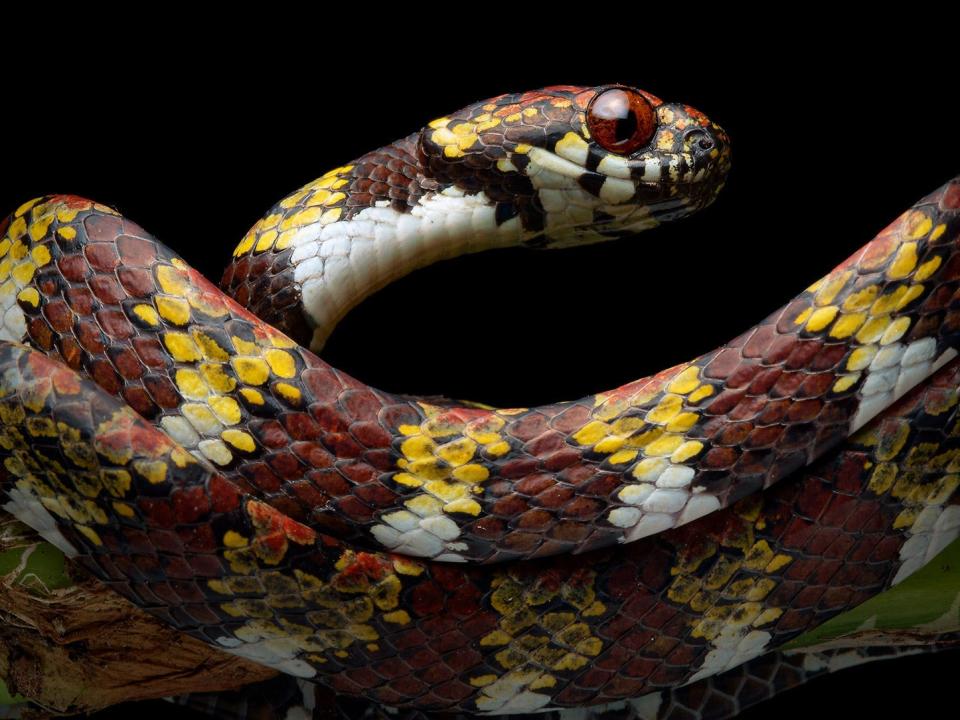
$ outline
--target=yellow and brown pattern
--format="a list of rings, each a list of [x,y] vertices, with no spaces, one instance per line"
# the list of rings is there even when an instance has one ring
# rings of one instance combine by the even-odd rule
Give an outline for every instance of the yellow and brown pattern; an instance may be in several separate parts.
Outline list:
[[[99,577],[153,613],[203,639],[294,674],[324,680],[340,692],[362,695],[386,704],[450,710],[504,712],[608,702],[707,677],[778,646],[887,587],[908,561],[903,549],[920,538],[934,551],[955,535],[960,518],[955,502],[959,365],[955,362],[873,424],[836,456],[782,484],[677,530],[612,550],[511,565],[505,569],[460,566],[359,551],[315,532],[238,488],[203,461],[199,461],[89,381],[33,351],[6,343],[0,350],[0,420],[7,496],[48,525]],[[925,523],[909,522],[924,512],[934,519]]]
[[[416,401],[379,392],[341,374],[233,302],[132,223],[76,198],[52,198],[21,209],[4,233],[9,292],[4,336],[58,354],[72,369],[84,369],[99,385],[157,424],[177,443],[214,463],[226,476],[300,522],[343,539],[445,561],[498,560],[541,556],[632,540],[692,521],[767,486],[823,454],[955,354],[956,333],[940,307],[955,279],[955,210],[948,201],[957,185],[951,184],[913,208],[825,280],[739,338],[691,363],[580,401],[528,409],[496,410]]]
[[[779,645],[902,578],[934,556],[960,529],[955,495],[956,362],[912,393],[908,391],[955,356],[958,325],[949,304],[958,281],[959,180],[925,198],[829,276],[736,340],[685,365],[576,402],[501,410],[382,393],[342,374],[228,298],[135,224],[88,200],[58,195],[27,203],[0,225],[0,420],[6,506],[131,599],[186,631],[248,657],[386,704],[450,710],[506,712],[606,702],[708,677]],[[244,239],[226,284],[242,289],[283,279],[274,269],[319,238],[349,245],[353,234],[408,213],[417,228],[450,205],[501,228],[513,222],[521,240],[590,241],[594,229],[628,229],[695,210],[712,199],[726,171],[722,132],[692,109],[621,88],[559,88],[497,99],[442,119],[414,137],[334,171],[280,204]],[[628,161],[604,146],[611,126],[592,111],[610,92],[627,99],[647,142]],[[598,200],[592,223],[570,224],[554,192],[569,198],[573,178],[579,190]],[[486,568],[447,561],[535,559],[542,561]],[[905,399],[851,442],[846,437],[902,395]],[[541,228],[524,213],[521,198],[545,211]],[[407,196],[395,197],[393,174],[407,177]],[[515,187],[516,204],[491,195]],[[433,561],[369,550],[380,546]],[[798,470],[797,482],[770,486]]]

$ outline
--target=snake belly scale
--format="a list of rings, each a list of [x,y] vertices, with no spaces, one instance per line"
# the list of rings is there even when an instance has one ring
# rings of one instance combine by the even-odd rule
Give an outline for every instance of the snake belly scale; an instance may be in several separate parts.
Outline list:
[[[953,463],[957,325],[949,304],[959,280],[955,261],[960,183],[949,183],[905,213],[854,256],[745,334],[687,364],[575,402],[504,410],[382,393],[341,373],[296,343],[310,339],[318,348],[337,319],[362,297],[401,273],[452,254],[517,243],[558,246],[632,232],[693,212],[713,200],[728,167],[727,137],[702,113],[615,85],[591,89],[565,87],[493,99],[432,122],[422,132],[331,172],[280,202],[242,241],[222,284],[263,319],[227,297],[139,227],[103,205],[64,195],[27,202],[2,225],[0,288],[3,315],[0,396],[7,508],[139,605],[220,647],[388,705],[498,713],[615,701],[710,676],[771,649],[909,575],[958,534]]]

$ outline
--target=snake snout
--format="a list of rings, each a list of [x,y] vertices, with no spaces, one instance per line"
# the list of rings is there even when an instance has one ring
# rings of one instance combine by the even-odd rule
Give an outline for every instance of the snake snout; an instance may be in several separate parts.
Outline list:
[[[729,154],[729,139],[724,130],[713,122],[706,126],[695,127],[686,131],[683,136],[684,149],[692,156],[694,167],[700,169],[712,169],[716,175],[725,175],[730,165]]]
[[[711,150],[715,147],[717,143],[715,139],[702,129],[696,129],[687,132],[684,138],[687,145],[695,151],[704,152]]]

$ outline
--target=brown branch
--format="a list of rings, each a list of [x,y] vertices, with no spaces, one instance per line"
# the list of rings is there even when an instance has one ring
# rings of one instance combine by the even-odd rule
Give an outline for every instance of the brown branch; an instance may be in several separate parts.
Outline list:
[[[78,579],[71,586],[50,590],[38,574],[25,572],[25,562],[0,577],[0,674],[11,692],[19,693],[51,713],[89,712],[122,702],[157,698],[179,694],[233,689],[277,675],[275,671],[219,651],[167,627],[120,596],[89,579]],[[0,512],[0,552],[22,548],[27,556],[41,546],[42,541],[21,525]],[[82,571],[67,564],[70,578],[83,578]]]

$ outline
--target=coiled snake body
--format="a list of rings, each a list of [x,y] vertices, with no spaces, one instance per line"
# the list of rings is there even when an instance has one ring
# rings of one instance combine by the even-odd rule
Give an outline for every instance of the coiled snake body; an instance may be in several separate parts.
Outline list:
[[[911,574],[960,533],[956,491],[957,321],[950,302],[959,283],[960,182],[953,181],[920,202],[842,265],[742,336],[686,365],[581,400],[529,409],[502,409],[378,392],[332,368],[296,342],[310,340],[318,350],[337,319],[360,299],[398,275],[446,256],[516,243],[559,246],[635,232],[697,210],[714,200],[730,162],[724,132],[697,111],[626,87],[596,88],[561,87],[486,101],[430,123],[423,131],[328,173],[276,205],[243,239],[222,281],[235,303],[141,229],[103,205],[59,195],[26,203],[4,223],[0,245],[0,434],[7,508],[132,601],[174,625],[221,648],[386,705],[497,713],[594,704],[629,698],[711,676],[767,652]]]

